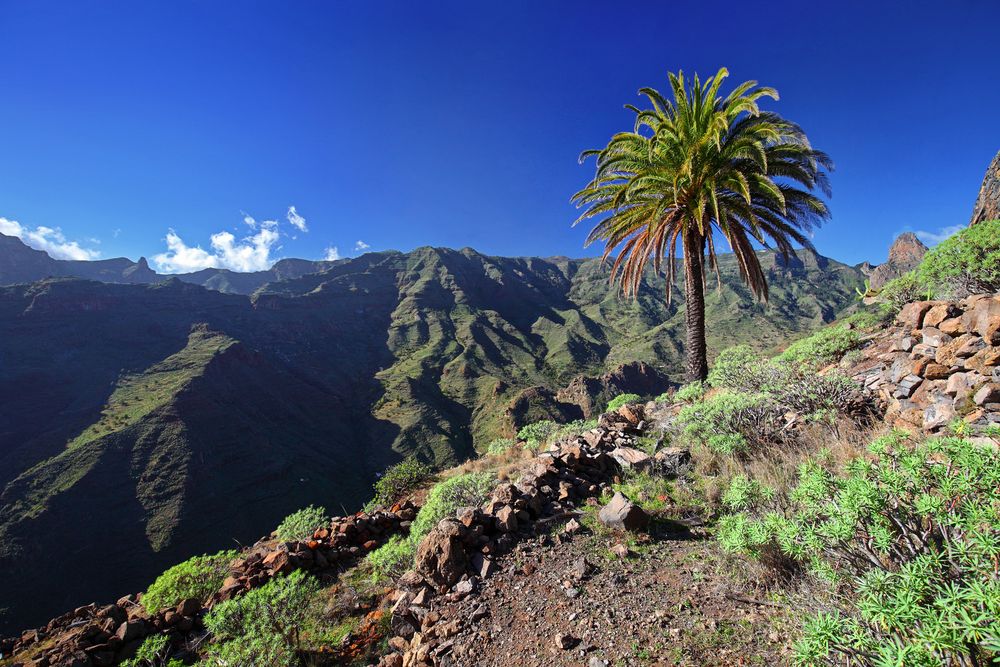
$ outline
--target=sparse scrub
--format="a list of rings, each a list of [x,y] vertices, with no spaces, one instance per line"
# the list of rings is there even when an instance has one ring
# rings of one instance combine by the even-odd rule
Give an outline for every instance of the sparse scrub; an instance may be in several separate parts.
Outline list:
[[[142,604],[150,614],[162,609],[175,606],[183,600],[191,598],[203,601],[218,590],[227,575],[230,564],[237,555],[236,551],[224,551],[211,555],[196,556],[172,567],[159,576],[142,596]]]
[[[614,397],[609,402],[606,409],[606,412],[614,412],[624,405],[629,403],[633,403],[641,401],[641,397],[639,395],[632,393],[625,393]]]
[[[403,575],[412,565],[416,547],[415,543],[408,537],[393,535],[387,542],[369,555],[368,560],[377,579],[394,579]]]
[[[205,619],[205,624],[214,637],[208,652],[208,663],[217,665],[292,666],[300,664],[303,649],[305,624],[311,616],[311,603],[321,587],[313,577],[300,570],[287,575],[275,577],[263,586],[215,606]]]
[[[286,517],[277,528],[275,532],[278,539],[285,541],[298,541],[310,539],[317,529],[330,522],[330,518],[325,508],[321,507],[315,507],[310,505]]]
[[[923,665],[985,665],[1000,653],[1000,581],[995,564],[1000,551],[1000,511],[995,498],[1000,482],[1000,456],[995,448],[952,437],[929,440],[912,447],[900,433],[873,441],[869,455],[850,462],[841,476],[816,460],[801,467],[798,484],[782,499],[755,490],[748,479],[727,494],[741,511],[720,521],[719,538],[725,548],[759,558],[769,549],[808,567],[812,573],[830,581],[853,585],[857,590],[837,609],[810,616],[795,647],[796,664]]]
[[[371,501],[365,506],[365,510],[369,512],[379,507],[388,507],[427,480],[433,472],[431,467],[413,458],[409,458],[386,469],[374,485],[375,494]]]
[[[677,417],[685,436],[696,441],[706,443],[710,449],[727,454],[746,454],[752,446],[759,446],[780,441],[784,411],[771,395],[764,393],[745,393],[721,392],[708,399],[684,407]]]

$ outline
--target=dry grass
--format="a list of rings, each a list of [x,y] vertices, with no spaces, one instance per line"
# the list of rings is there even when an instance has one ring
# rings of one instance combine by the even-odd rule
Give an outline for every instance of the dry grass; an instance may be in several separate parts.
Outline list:
[[[757,450],[744,460],[714,451],[702,443],[692,447],[692,457],[695,463],[694,473],[702,481],[701,490],[710,509],[714,512],[718,510],[722,496],[736,475],[747,475],[779,491],[790,489],[797,482],[797,472],[801,464],[822,454],[824,464],[833,469],[840,469],[849,461],[863,452],[867,444],[877,435],[877,431],[859,426],[847,419],[842,417],[833,428],[817,424],[802,425],[796,438],[780,446],[773,446]]]

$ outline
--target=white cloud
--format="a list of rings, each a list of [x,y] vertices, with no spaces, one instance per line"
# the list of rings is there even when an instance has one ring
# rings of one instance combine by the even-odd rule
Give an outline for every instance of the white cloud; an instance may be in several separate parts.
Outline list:
[[[31,229],[14,220],[9,220],[0,216],[0,233],[20,238],[27,245],[35,249],[44,251],[55,259],[76,260],[94,260],[100,256],[100,251],[81,247],[77,241],[68,241],[60,229],[41,226]]]
[[[354,250],[357,251],[364,251],[370,248],[371,246],[363,241],[362,240],[358,240],[355,245]]]
[[[324,259],[326,261],[335,261],[340,259],[339,249],[335,246],[330,246],[325,250]]]
[[[941,228],[935,232],[935,231],[918,230],[914,232],[919,239],[930,246],[936,245],[958,232],[964,229],[965,225],[953,225]]]
[[[117,228],[113,230],[112,234],[113,238],[118,238],[122,230],[119,228]]]
[[[252,229],[256,228],[256,222],[254,218],[244,213],[243,214],[243,222]]]
[[[295,206],[289,206],[286,216],[289,223],[302,232],[307,232],[308,230],[305,218],[298,214]]]
[[[276,225],[266,226],[269,221],[265,221],[255,235],[238,240],[232,233],[225,231],[210,235],[211,250],[207,251],[198,246],[188,246],[178,234],[171,229],[166,235],[167,251],[153,256],[152,261],[159,271],[166,273],[179,273],[195,271],[210,268],[223,268],[241,272],[259,271],[269,269],[276,260],[271,254],[280,238]]]

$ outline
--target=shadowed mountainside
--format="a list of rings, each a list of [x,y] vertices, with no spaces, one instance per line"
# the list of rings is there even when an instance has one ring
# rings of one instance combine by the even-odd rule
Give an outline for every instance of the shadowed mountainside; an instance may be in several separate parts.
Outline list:
[[[25,628],[66,607],[143,588],[163,568],[196,553],[224,548],[266,532],[291,511],[310,503],[352,510],[365,501],[375,472],[410,454],[444,465],[463,459],[495,437],[513,433],[520,416],[533,414],[524,391],[537,387],[589,406],[586,387],[621,387],[630,371],[590,381],[632,362],[646,362],[652,371],[681,379],[684,303],[665,304],[662,280],[650,275],[636,300],[622,300],[609,284],[607,269],[596,260],[487,257],[469,249],[420,248],[408,253],[384,252],[336,262],[326,270],[264,285],[251,295],[229,294],[172,279],[147,286],[58,279],[0,288],[0,579],[5,582],[6,628]],[[809,253],[785,265],[765,251],[760,254],[772,288],[769,305],[756,304],[738,278],[732,257],[722,257],[722,287],[709,290],[707,314],[709,351],[743,342],[768,350],[835,318],[853,302],[860,271]],[[73,567],[53,568],[53,562],[71,562]]]

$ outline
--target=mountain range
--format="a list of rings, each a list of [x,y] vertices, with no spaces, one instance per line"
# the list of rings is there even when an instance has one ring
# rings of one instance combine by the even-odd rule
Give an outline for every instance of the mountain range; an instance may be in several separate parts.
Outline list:
[[[336,512],[355,509],[367,500],[377,472],[410,455],[440,465],[454,463],[538,417],[584,418],[616,392],[659,393],[681,378],[684,330],[683,289],[667,304],[663,278],[649,272],[636,299],[623,299],[609,281],[608,267],[596,259],[491,257],[469,249],[423,248],[373,253],[334,262],[282,260],[268,271],[248,274],[213,269],[171,277],[156,275],[143,260],[61,261],[0,235],[0,435],[0,577],[5,589],[0,631],[29,627],[65,608],[143,588],[164,568],[197,553],[230,547],[265,534],[290,512],[313,502]],[[720,257],[721,282],[708,293],[707,330],[710,352],[742,342],[770,351],[836,318],[855,303],[855,290],[865,278],[859,269],[805,251],[788,262],[764,250],[759,254],[771,287],[769,304],[758,304],[739,279],[732,256]]]

